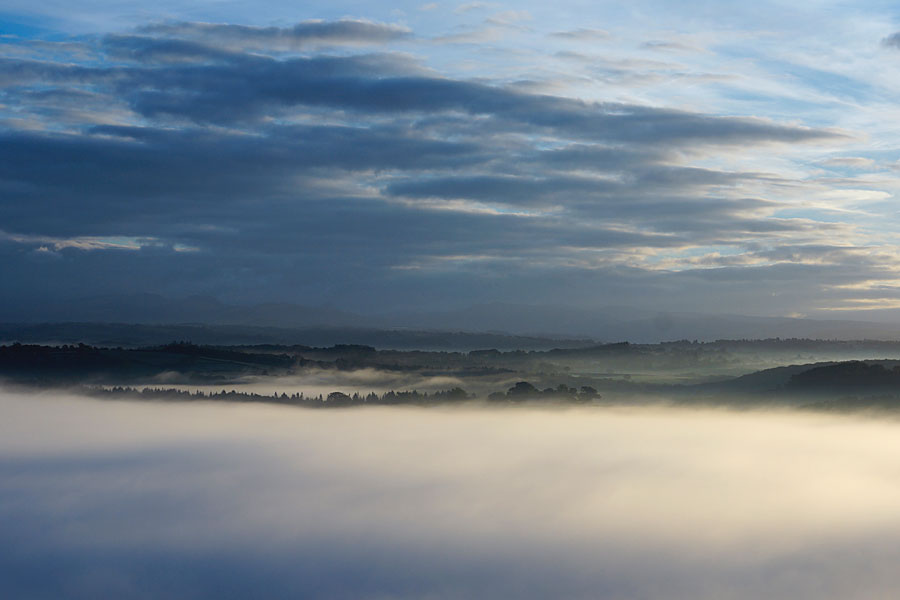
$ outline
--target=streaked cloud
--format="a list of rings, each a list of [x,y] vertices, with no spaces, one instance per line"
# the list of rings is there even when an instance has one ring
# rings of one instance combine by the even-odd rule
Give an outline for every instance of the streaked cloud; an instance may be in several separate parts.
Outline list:
[[[793,302],[805,295],[826,307],[837,286],[894,276],[894,260],[859,263],[848,252],[811,260],[824,247],[857,248],[861,254],[890,256],[894,215],[883,218],[898,187],[886,134],[869,126],[891,94],[848,59],[816,63],[777,28],[754,39],[754,29],[723,31],[707,25],[734,21],[718,12],[682,32],[641,26],[613,8],[577,19],[549,19],[542,8],[495,3],[454,9],[451,5],[393,15],[382,13],[262,23],[257,19],[227,20],[213,11],[171,15],[64,40],[16,39],[4,42],[0,70],[0,221],[5,232],[3,275],[24,299],[35,272],[74,295],[123,286],[114,274],[140,268],[161,294],[208,293],[250,302],[265,294],[287,302],[301,297],[377,311],[417,302],[508,301],[529,290],[534,301],[553,301],[555,288],[579,289],[578,303],[595,306],[610,302],[678,302],[665,309],[710,307],[727,300],[734,310],[779,314],[808,310],[782,304],[783,273],[791,266],[799,280]],[[59,261],[31,265],[40,247],[60,253],[73,276],[56,270]],[[125,254],[101,240],[153,240]],[[886,33],[857,22],[873,53]],[[765,303],[753,293],[735,305],[731,290],[769,289]],[[675,290],[685,278],[696,278],[695,293]],[[675,18],[658,6],[650,14]],[[799,250],[773,259],[783,247]],[[539,280],[556,287],[536,291]]]
[[[577,40],[604,40],[610,38],[610,34],[608,31],[600,29],[579,28],[571,30],[555,32],[552,35],[559,38]]]
[[[381,44],[410,36],[411,32],[408,28],[397,25],[380,23],[359,19],[341,19],[336,21],[311,20],[299,23],[291,27],[259,27],[231,24],[187,22],[148,25],[138,28],[139,33],[170,39],[184,39],[198,41],[215,46],[236,49],[294,50],[314,44]]]

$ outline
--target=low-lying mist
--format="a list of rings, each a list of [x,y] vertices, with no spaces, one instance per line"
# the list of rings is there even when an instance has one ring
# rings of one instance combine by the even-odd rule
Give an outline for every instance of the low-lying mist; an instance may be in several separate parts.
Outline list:
[[[224,389],[263,395],[300,392],[307,396],[327,395],[335,390],[350,394],[357,393],[364,395],[370,392],[382,394],[391,390],[416,390],[430,393],[463,385],[486,394],[514,380],[513,376],[506,377],[498,384],[492,380],[486,384],[473,377],[462,378],[449,375],[423,375],[417,372],[399,371],[389,371],[372,368],[341,370],[310,368],[293,375],[275,376],[246,376],[229,383],[203,384],[184,384],[178,374],[167,374],[135,385],[139,386],[156,386],[214,393]]]
[[[900,585],[900,426],[899,421],[805,413],[658,408],[371,408],[319,411],[253,404],[165,404],[98,401],[57,394],[28,394],[6,391],[0,399],[0,597],[15,598],[591,598],[629,599],[888,598]]]

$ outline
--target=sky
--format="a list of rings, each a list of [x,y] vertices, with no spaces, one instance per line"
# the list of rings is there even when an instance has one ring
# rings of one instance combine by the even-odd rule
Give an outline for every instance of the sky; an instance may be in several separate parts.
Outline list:
[[[278,302],[329,306],[366,313],[448,309],[495,302],[800,317],[873,318],[900,308],[900,217],[896,201],[900,170],[900,7],[890,2],[586,2],[207,2],[44,1],[5,0],[0,8],[0,299],[14,314],[35,313],[48,301],[69,303],[94,295],[152,292],[171,297],[206,295],[234,304]]]

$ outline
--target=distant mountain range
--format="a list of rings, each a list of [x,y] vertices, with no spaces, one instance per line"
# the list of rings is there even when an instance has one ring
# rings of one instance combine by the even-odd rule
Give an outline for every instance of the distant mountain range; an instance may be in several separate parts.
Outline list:
[[[900,322],[886,323],[860,321],[683,313],[664,313],[621,307],[580,307],[500,303],[482,304],[454,310],[360,314],[326,306],[309,306],[287,303],[272,303],[243,306],[227,304],[209,296],[192,296],[176,300],[153,294],[97,296],[76,301],[36,307],[8,308],[0,313],[0,323],[49,323],[53,322],[222,325],[287,329],[334,328],[365,330],[400,330],[489,333],[547,339],[567,338],[590,339],[606,342],[625,341],[644,343],[684,339],[706,341],[718,339],[804,338],[823,339],[900,339]]]
[[[209,345],[301,345],[324,347],[339,344],[361,344],[384,349],[442,351],[467,351],[477,349],[519,350],[547,350],[555,348],[579,348],[592,345],[594,340],[570,338],[523,336],[494,333],[431,331],[407,329],[378,329],[354,327],[310,327],[282,328],[245,325],[185,324],[147,324],[67,322],[63,323],[0,323],[0,344],[20,343],[61,345],[83,343],[100,346],[133,348],[152,345],[158,345],[180,340]]]

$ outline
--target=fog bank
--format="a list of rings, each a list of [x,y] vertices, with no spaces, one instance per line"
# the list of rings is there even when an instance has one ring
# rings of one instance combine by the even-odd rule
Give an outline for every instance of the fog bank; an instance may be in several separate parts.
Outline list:
[[[499,409],[375,408],[323,411],[256,405],[126,403],[4,392],[0,402],[0,596],[14,598],[233,598],[256,597],[379,598],[599,598],[636,599],[891,598],[900,584],[900,422],[784,412],[739,412],[657,408]]]

